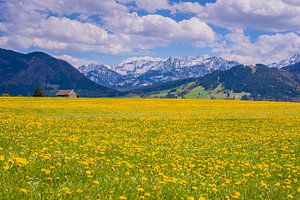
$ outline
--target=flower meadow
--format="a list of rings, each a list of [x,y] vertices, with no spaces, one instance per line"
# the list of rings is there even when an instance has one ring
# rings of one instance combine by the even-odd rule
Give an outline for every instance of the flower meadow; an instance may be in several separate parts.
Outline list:
[[[70,99],[48,98],[21,98],[0,98],[0,199],[177,199],[198,200],[216,199],[300,199],[300,103],[202,100],[131,99]]]

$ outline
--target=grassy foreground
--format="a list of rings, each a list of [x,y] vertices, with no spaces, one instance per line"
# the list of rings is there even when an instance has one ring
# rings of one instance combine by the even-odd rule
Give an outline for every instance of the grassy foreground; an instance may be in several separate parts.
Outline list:
[[[300,199],[300,103],[255,102],[233,101],[137,99],[81,99],[29,98],[0,98],[0,199],[191,199]]]

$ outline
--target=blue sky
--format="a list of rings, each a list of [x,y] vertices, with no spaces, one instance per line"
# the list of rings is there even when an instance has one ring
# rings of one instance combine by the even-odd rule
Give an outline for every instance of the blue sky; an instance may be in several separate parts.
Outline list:
[[[263,63],[268,64],[293,55],[300,52],[300,0],[270,0],[266,1],[248,0],[118,0],[63,0],[58,2],[51,0],[0,0],[0,47],[19,51],[25,53],[35,51],[44,51],[56,57],[64,59],[76,66],[81,64],[96,63],[115,65],[129,57],[157,57],[205,55],[219,56],[229,60],[235,60],[245,64]]]

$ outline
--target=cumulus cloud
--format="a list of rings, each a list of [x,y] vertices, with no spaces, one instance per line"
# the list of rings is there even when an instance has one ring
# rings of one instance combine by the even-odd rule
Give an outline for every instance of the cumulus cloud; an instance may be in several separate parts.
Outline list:
[[[7,45],[8,37],[3,36],[1,37],[0,38],[0,46],[2,46],[2,47]]]
[[[256,63],[269,64],[281,60],[299,52],[300,48],[300,36],[294,33],[288,33],[282,34],[278,33],[273,35],[263,35],[259,36],[255,42],[251,42],[250,37],[245,35],[242,31],[235,31],[223,37],[219,38],[219,42],[215,43],[213,46],[213,51],[220,53],[222,57],[226,59],[235,60],[241,63],[246,64],[258,64]]]
[[[212,41],[215,37],[213,30],[204,22],[197,18],[193,18],[177,22],[173,19],[156,14],[141,16],[135,13],[129,13],[127,7],[113,0],[107,1],[64,0],[55,2],[48,0],[41,1],[35,0],[25,0],[23,1],[11,0],[5,2],[0,8],[6,21],[0,26],[1,30],[5,28],[6,35],[8,39],[6,42],[7,46],[16,49],[21,49],[33,47],[37,47],[45,49],[56,50],[87,51],[92,51],[115,54],[132,52],[135,49],[147,50],[152,48],[164,46],[178,40],[182,42],[194,44],[200,46],[208,41]],[[148,10],[155,10],[160,8],[152,6],[155,5],[160,7],[169,6],[168,2],[160,0],[158,4],[151,3],[143,0],[134,2],[138,5]],[[66,15],[77,13],[80,14],[78,18],[67,18]],[[94,23],[91,19],[98,16],[99,20]],[[49,15],[49,13],[55,14],[55,16]]]
[[[159,47],[164,47],[173,43],[184,43],[199,47],[210,47],[213,51],[218,52],[225,57],[245,63],[267,62],[283,58],[299,51],[300,15],[300,5],[298,0],[270,0],[266,1],[246,0],[218,0],[214,3],[208,3],[204,6],[194,1],[178,1],[174,2],[166,0],[107,0],[103,1],[81,0],[62,0],[58,1],[48,0],[4,0],[0,2],[0,46],[20,50],[24,50],[33,47],[60,52],[61,50],[75,52],[92,52],[114,54],[130,53],[147,51]],[[272,32],[272,35],[260,35],[255,42],[243,33],[248,28]],[[230,33],[224,37],[215,33],[210,24],[220,26],[228,29]],[[179,13],[188,16],[182,20],[175,20],[175,16]],[[162,16],[159,10],[169,10],[169,14]],[[79,62],[72,58],[65,57],[74,63]],[[139,14],[143,10],[143,15]]]
[[[121,0],[117,1],[126,4],[130,3],[134,3],[138,9],[144,10],[149,12],[151,13],[155,12],[159,10],[167,10],[171,8],[171,6],[169,4],[168,0]]]
[[[139,16],[135,13],[134,13],[112,21],[118,21],[118,23],[108,23],[108,27],[116,33],[123,33],[127,34],[132,37],[132,36],[137,35],[142,36],[146,41],[155,39],[159,41],[153,43],[161,44],[161,42],[167,43],[173,41],[181,41],[183,42],[188,41],[192,41],[198,43],[206,41],[213,41],[215,37],[215,33],[213,31],[208,25],[197,18],[192,18],[188,20],[184,20],[177,22],[171,18],[165,17],[158,15],[153,15]]]
[[[56,57],[56,58],[64,60],[68,62],[76,68],[77,68],[82,65],[87,65],[91,63],[98,63],[95,61],[90,59],[80,58],[76,58],[69,55],[62,54],[64,55],[57,55],[53,56]]]
[[[219,0],[215,3],[206,4],[203,8],[203,12],[197,13],[201,18],[206,21],[223,27],[234,29],[238,28],[241,29],[251,28],[268,31],[300,31],[300,8],[299,1],[294,0],[269,0],[265,1],[249,0]]]
[[[288,4],[293,5],[300,6],[300,1],[298,0],[284,0],[282,1]]]
[[[203,10],[203,6],[202,6],[197,2],[178,2],[180,3],[176,3],[171,6],[171,11],[177,13],[175,12],[182,13],[189,13],[200,14]]]
[[[89,44],[96,44],[100,41],[104,41],[108,40],[108,34],[106,30],[93,24],[87,23],[83,23],[65,18],[49,17],[48,19],[42,20],[36,30],[32,30],[31,35],[36,33],[39,35],[43,34],[47,34],[51,38],[59,40],[62,40],[70,42],[75,42]]]
[[[6,31],[6,26],[4,24],[0,22],[0,32],[5,31]]]
[[[91,0],[62,0],[58,1],[48,0],[21,0],[23,1],[17,0],[5,0],[5,7],[12,6],[16,6],[22,8],[23,12],[25,10],[31,11],[35,10],[44,11],[50,11],[61,16],[68,15],[76,13],[91,15],[111,15],[109,16],[117,15],[121,15],[128,12],[127,7],[123,5],[118,3],[114,0],[103,0],[99,1]]]

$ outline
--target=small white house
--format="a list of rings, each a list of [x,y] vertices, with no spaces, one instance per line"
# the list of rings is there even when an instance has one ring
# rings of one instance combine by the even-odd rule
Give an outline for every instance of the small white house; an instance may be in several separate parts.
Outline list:
[[[57,97],[64,97],[73,98],[77,98],[80,96],[73,90],[58,90],[58,92],[56,94]]]

